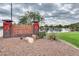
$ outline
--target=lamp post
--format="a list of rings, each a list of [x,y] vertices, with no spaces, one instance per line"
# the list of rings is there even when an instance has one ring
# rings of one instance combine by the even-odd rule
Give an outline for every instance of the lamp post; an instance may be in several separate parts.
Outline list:
[[[11,4],[11,22],[12,20],[12,2]]]

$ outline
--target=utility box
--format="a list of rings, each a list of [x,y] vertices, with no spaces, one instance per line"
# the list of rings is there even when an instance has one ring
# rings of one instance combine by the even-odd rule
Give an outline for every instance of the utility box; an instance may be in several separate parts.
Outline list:
[[[11,33],[12,27],[11,29],[12,25],[12,21],[10,20],[3,20],[3,38],[11,37]]]

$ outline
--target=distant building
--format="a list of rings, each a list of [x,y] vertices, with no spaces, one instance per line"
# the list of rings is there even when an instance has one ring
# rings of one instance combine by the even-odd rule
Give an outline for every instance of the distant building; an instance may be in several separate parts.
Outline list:
[[[62,28],[61,32],[69,32],[72,31],[68,28]]]
[[[54,33],[59,32],[68,32],[72,31],[68,28],[55,28],[53,29],[49,29],[48,32],[56,32]]]

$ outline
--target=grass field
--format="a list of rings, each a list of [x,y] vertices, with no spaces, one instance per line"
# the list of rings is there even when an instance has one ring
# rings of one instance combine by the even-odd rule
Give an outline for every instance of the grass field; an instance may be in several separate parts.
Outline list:
[[[79,48],[79,32],[66,32],[64,33],[57,33],[57,37],[70,43],[74,45]]]

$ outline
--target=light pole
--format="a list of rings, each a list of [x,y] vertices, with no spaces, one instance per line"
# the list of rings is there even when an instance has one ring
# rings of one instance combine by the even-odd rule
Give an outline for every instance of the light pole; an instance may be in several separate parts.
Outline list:
[[[11,4],[11,22],[12,20],[12,2]]]

